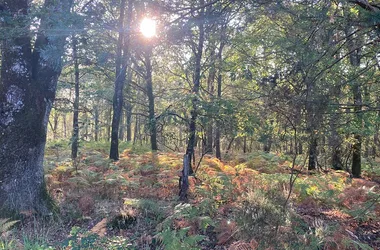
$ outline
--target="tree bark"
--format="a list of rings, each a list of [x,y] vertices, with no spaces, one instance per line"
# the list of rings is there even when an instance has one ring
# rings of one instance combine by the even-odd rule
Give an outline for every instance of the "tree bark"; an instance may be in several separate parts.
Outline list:
[[[132,140],[132,108],[133,108],[131,104],[128,102],[126,106],[126,132],[127,142],[131,142]]]
[[[309,155],[308,170],[313,170],[317,168],[317,139],[315,138],[311,138],[309,145]]]
[[[192,92],[193,96],[192,103],[191,117],[189,127],[189,137],[186,152],[184,159],[188,159],[188,161],[184,161],[183,170],[184,174],[187,167],[188,167],[189,174],[193,174],[193,170],[191,166],[192,159],[194,156],[194,149],[196,141],[196,125],[198,113],[198,98],[200,85],[201,71],[201,61],[203,53],[204,39],[205,39],[203,19],[204,17],[204,8],[202,7],[199,12],[199,26],[198,24],[199,32],[198,43],[197,48],[194,48],[195,54],[195,66],[193,80],[193,85]],[[180,190],[180,201],[187,201],[187,189],[185,186],[188,181],[187,179],[184,179],[184,175],[180,179],[180,183],[183,183]],[[200,0],[200,6],[204,6],[204,0]]]
[[[124,128],[125,130],[124,126],[125,128],[124,124],[125,116],[125,112],[122,108],[120,119],[120,123],[118,135],[119,138],[117,138],[121,141],[125,140],[124,139]]]
[[[225,27],[223,27],[221,32],[221,41],[219,47],[217,58],[218,62],[218,67],[217,88],[217,98],[219,102],[220,102],[222,95],[222,79],[223,81],[222,74],[222,63],[223,61],[222,54],[225,44],[224,37]],[[216,158],[220,160],[222,159],[221,154],[221,131],[220,126],[221,128],[221,123],[218,119],[215,123],[216,123],[215,136],[215,152]]]
[[[123,104],[123,90],[125,83],[126,75],[126,71],[128,63],[129,55],[129,32],[125,35],[123,30],[128,30],[131,25],[132,15],[132,0],[128,0],[128,13],[127,22],[124,27],[124,14],[127,0],[122,0],[120,4],[119,29],[119,34],[117,46],[116,65],[116,73],[115,88],[113,100],[113,106],[112,129],[111,136],[110,159],[117,160],[119,159],[119,138],[118,134],[119,132],[120,120]]]
[[[130,101],[130,100],[127,99],[125,107],[126,111],[126,138],[127,142],[131,142],[132,140],[132,127],[131,129],[132,121],[132,113],[133,107]],[[127,77],[126,90],[125,92],[128,98],[131,94],[131,89],[132,73],[132,69],[130,66],[127,73]]]
[[[78,48],[78,41],[75,35],[73,35],[72,38],[72,44],[73,56],[74,64],[75,86],[75,95],[73,107],[74,108],[73,117],[73,129],[72,138],[71,153],[71,157],[74,161],[76,159],[78,154],[79,134],[79,80],[79,69]]]
[[[152,151],[156,151],[158,150],[157,143],[157,132],[156,123],[155,112],[154,95],[153,91],[152,72],[151,58],[152,54],[152,48],[150,44],[146,44],[146,49],[144,55],[145,59],[146,75],[146,87],[148,99],[148,103],[149,115],[148,117],[149,121],[148,121],[150,136],[151,149]]]
[[[216,73],[216,69],[215,66],[217,58],[215,51],[216,49],[213,48],[210,57],[212,61],[211,62],[212,66],[211,64],[207,81],[207,90],[209,95],[210,101],[213,101],[214,97],[214,85]],[[213,154],[213,146],[214,136],[213,127],[214,127],[212,114],[213,113],[208,110],[208,117],[206,133],[206,138],[205,153],[212,154]]]
[[[1,62],[0,109],[0,214],[6,216],[6,212],[17,213],[23,211],[33,211],[43,214],[49,214],[51,207],[51,203],[47,193],[44,180],[43,161],[48,119],[55,96],[57,81],[61,71],[61,57],[64,53],[65,33],[55,34],[53,40],[48,30],[56,30],[57,20],[60,19],[60,26],[69,12],[72,1],[67,0],[55,1],[46,0],[44,6],[48,11],[55,14],[41,17],[40,27],[45,33],[39,32],[33,48],[27,15],[31,5],[29,0],[5,0],[4,9],[13,20],[3,25],[16,31],[23,30],[17,34],[12,34],[8,38],[3,40]],[[42,56],[40,52],[52,53],[48,56]]]
[[[354,140],[352,147],[352,166],[351,168],[352,176],[356,178],[361,178],[361,159],[362,141],[362,137],[360,132],[355,132],[353,136]],[[360,83],[357,78],[353,83],[352,87],[352,91],[354,104],[354,109],[356,121],[355,122],[356,126],[356,130],[359,131],[362,129],[363,118],[362,109],[362,92]],[[357,39],[349,39],[347,42],[347,46],[350,53],[350,63],[353,68],[357,68],[360,67],[361,55],[361,48],[362,47],[358,46],[360,41]],[[345,32],[346,32],[346,36],[350,34],[348,26]]]
[[[359,133],[355,133],[354,136],[355,141],[354,142],[352,147],[353,151],[352,162],[352,173],[353,177],[358,178],[362,177],[361,176],[361,153],[362,141],[362,137]],[[361,109],[362,109],[361,104],[362,106],[362,99],[360,87],[358,83],[355,83],[353,87],[353,91],[354,101],[355,106],[354,110],[356,114],[357,122],[359,128],[361,128],[363,119]]]
[[[63,135],[66,140],[67,137],[67,128],[66,117],[66,113],[63,113]]]
[[[94,130],[95,134],[95,141],[99,141],[99,110],[97,104],[95,104],[94,109],[94,120],[95,132]]]
[[[140,125],[140,120],[139,115],[136,115],[135,124],[134,130],[133,145],[135,145],[139,137]]]

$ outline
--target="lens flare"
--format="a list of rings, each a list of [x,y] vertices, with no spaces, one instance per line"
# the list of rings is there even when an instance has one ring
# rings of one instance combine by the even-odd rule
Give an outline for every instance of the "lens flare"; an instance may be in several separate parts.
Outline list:
[[[148,18],[144,18],[141,23],[140,26],[140,30],[143,35],[148,38],[151,38],[155,36],[156,34],[156,21],[152,19]]]

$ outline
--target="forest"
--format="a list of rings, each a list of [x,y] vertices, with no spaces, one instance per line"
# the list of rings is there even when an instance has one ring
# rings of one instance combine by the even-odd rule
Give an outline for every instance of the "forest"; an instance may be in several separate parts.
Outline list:
[[[0,0],[0,249],[44,250],[49,249],[117,249],[168,250],[191,249],[241,250],[310,249],[320,250],[361,249],[380,249],[380,1],[373,0]]]

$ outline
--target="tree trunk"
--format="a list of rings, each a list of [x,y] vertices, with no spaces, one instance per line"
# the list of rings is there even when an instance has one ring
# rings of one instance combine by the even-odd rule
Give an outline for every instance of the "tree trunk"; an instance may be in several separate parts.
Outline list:
[[[320,123],[319,119],[317,104],[316,99],[315,86],[315,82],[306,79],[305,81],[307,86],[306,103],[305,105],[307,114],[307,132],[309,137],[309,147],[308,151],[309,155],[308,170],[312,170],[316,169],[317,165],[317,136],[316,131]]]
[[[359,133],[355,133],[354,136],[355,141],[354,142],[352,148],[353,152],[352,163],[352,173],[353,177],[358,178],[362,177],[361,176],[361,155],[362,137]],[[361,96],[361,92],[359,84],[355,84],[353,88],[354,100],[355,107],[354,110],[356,114],[357,121],[357,125],[360,129],[362,127],[362,123],[363,119],[361,109],[362,100]]]
[[[87,112],[84,112],[83,117],[83,124],[84,134],[83,136],[86,141],[88,141],[89,133],[89,121]]]
[[[95,141],[98,141],[99,139],[99,110],[97,104],[95,104],[94,111],[94,118],[95,134]]]
[[[136,119],[135,123],[134,132],[133,144],[134,146],[137,141],[140,129],[139,127],[140,125],[140,120],[138,115],[136,115]]]
[[[153,91],[152,72],[151,58],[152,54],[152,47],[150,44],[146,44],[146,49],[144,54],[145,58],[146,74],[146,87],[148,99],[148,103],[149,115],[148,117],[149,121],[148,121],[150,136],[151,149],[152,151],[156,151],[158,150],[157,143],[157,136],[156,123],[155,112],[154,95]]]
[[[123,90],[125,83],[126,73],[126,69],[128,64],[129,54],[129,31],[125,37],[124,30],[128,30],[131,25],[132,15],[132,0],[128,0],[128,13],[127,22],[124,27],[124,14],[127,0],[121,0],[120,6],[119,29],[119,34],[117,46],[116,61],[116,73],[115,88],[113,100],[113,108],[112,129],[111,136],[110,159],[117,160],[119,159],[119,140],[118,131],[119,133],[120,120],[123,104]],[[122,52],[124,47],[124,53]]]
[[[232,146],[235,139],[235,137],[233,137],[230,141],[225,152],[225,155],[229,155],[228,154]]]
[[[198,102],[199,102],[198,98],[200,85],[201,71],[201,61],[203,53],[204,39],[204,26],[203,22],[204,14],[204,8],[202,7],[199,12],[199,36],[197,48],[193,48],[195,52],[195,67],[193,79],[193,85],[192,92],[193,96],[192,103],[191,118],[189,126],[189,138],[185,156],[184,155],[184,159],[188,159],[188,164],[184,160],[183,170],[185,173],[186,168],[189,167],[189,174],[193,174],[193,170],[191,166],[191,160],[194,156],[194,149],[196,141],[196,125],[198,113]],[[186,201],[187,197],[187,189],[183,189],[181,186],[180,195],[180,200]],[[181,179],[180,178],[180,182],[185,183],[189,180]],[[204,4],[204,0],[200,0],[200,5],[203,6]]]
[[[362,135],[358,132],[354,132],[354,141],[352,147],[352,166],[351,170],[352,172],[352,176],[356,178],[361,178],[361,161],[362,139]],[[357,131],[361,131],[363,123],[362,104],[362,95],[361,86],[359,80],[355,79],[353,83],[352,90],[354,105],[355,119],[356,117],[355,123]],[[347,44],[348,49],[350,52],[350,63],[352,67],[356,68],[360,67],[361,55],[361,49],[358,39],[352,40],[354,39],[348,39]],[[345,32],[346,32],[346,36],[350,34],[348,27]]]
[[[309,155],[308,170],[313,170],[317,168],[317,140],[316,138],[312,138],[309,144]]]
[[[133,107],[129,100],[127,99],[125,107],[126,111],[126,138],[127,142],[131,142],[132,140],[132,127],[131,129],[132,121],[132,113]],[[125,91],[127,96],[129,97],[131,94],[131,90],[132,72],[132,68],[130,67],[129,66],[127,74],[126,91]]]
[[[131,104],[128,102],[126,106],[127,106],[126,111],[126,132],[127,142],[131,142],[132,140],[132,108],[133,108]]]
[[[74,64],[75,86],[75,95],[73,107],[74,110],[73,115],[73,129],[72,138],[71,153],[71,157],[74,161],[76,159],[78,154],[79,130],[79,120],[78,122],[79,114],[79,70],[78,49],[78,42],[77,38],[74,34],[72,37],[72,44],[73,56]]]
[[[298,150],[297,150],[299,155],[302,155],[303,153],[303,147],[302,142],[298,142]]]
[[[223,61],[222,54],[225,44],[224,35],[225,37],[224,31],[225,33],[225,26],[223,26],[221,33],[221,41],[219,47],[217,58],[218,62],[218,67],[217,88],[217,97],[219,102],[220,102],[222,95],[222,72],[223,70],[222,65]],[[221,154],[221,133],[220,131],[221,123],[218,119],[215,123],[216,124],[215,135],[215,152],[216,158],[220,160],[222,159]]]
[[[113,114],[112,113],[112,107],[110,107],[107,112],[106,111],[104,115],[107,122],[106,123],[106,131],[107,141],[108,143],[111,139],[111,127]]]
[[[44,8],[51,10],[51,15],[41,17],[40,28],[46,31],[38,34],[32,51],[32,39],[29,35],[30,29],[27,17],[31,1],[25,0],[14,1],[6,0],[4,4],[4,10],[13,20],[6,24],[11,29],[16,30],[8,39],[3,40],[1,61],[0,104],[0,163],[0,214],[6,217],[8,213],[17,213],[21,211],[33,211],[43,214],[48,214],[52,206],[45,187],[43,165],[44,152],[48,120],[55,94],[57,81],[61,71],[61,63],[54,64],[45,57],[40,56],[40,51],[54,49],[54,57],[59,62],[64,52],[65,34],[55,34],[53,40],[50,36],[49,31],[56,30],[55,13],[61,16],[66,16],[70,9],[71,1],[45,1]]]
[[[211,62],[211,66],[209,70],[209,73],[207,81],[207,90],[209,95],[210,101],[211,102],[213,101],[214,97],[214,84],[216,73],[216,68],[215,66],[217,58],[215,48],[212,48],[212,51],[210,57],[212,61]],[[214,126],[213,121],[212,112],[208,111],[208,119],[206,127],[206,138],[205,153],[212,154],[213,154],[213,143],[214,139],[213,134],[213,128]]]
[[[53,139],[56,140],[58,139],[58,125],[59,117],[59,113],[55,110],[53,117],[53,123],[52,125],[49,119],[49,121],[50,127],[53,133]]]
[[[66,117],[66,113],[64,113],[63,116],[63,135],[66,140],[67,137],[67,126]]]
[[[121,125],[119,127],[119,140],[122,141],[124,140],[124,130],[125,126],[124,125],[125,116],[125,112],[122,108],[120,119],[120,123]]]

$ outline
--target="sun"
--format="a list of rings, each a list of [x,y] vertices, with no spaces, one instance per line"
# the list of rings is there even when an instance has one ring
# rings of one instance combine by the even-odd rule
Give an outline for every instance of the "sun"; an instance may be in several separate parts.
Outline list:
[[[140,26],[140,30],[143,35],[148,38],[151,38],[155,36],[156,34],[156,21],[152,19],[148,18],[144,18],[141,23]]]

